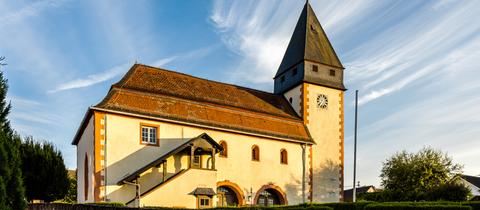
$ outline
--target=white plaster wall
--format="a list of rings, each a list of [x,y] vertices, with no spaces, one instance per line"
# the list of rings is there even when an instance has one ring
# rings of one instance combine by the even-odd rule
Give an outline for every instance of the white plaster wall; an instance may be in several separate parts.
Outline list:
[[[106,128],[107,132],[107,150],[106,154],[107,162],[107,198],[111,201],[125,202],[130,200],[135,196],[134,186],[119,186],[115,184],[127,174],[131,173],[159,157],[159,154],[171,149],[166,142],[183,142],[205,132],[218,142],[222,140],[226,141],[229,149],[227,158],[216,157],[217,179],[211,183],[214,187],[217,181],[228,180],[240,186],[245,196],[250,195],[250,189],[254,191],[253,198],[258,189],[267,184],[274,184],[280,187],[286,193],[289,204],[294,204],[302,202],[301,182],[302,174],[302,149],[300,144],[246,135],[214,130],[184,126],[176,124],[126,117],[117,115],[107,114]],[[139,144],[140,132],[140,123],[156,124],[160,125],[160,147],[145,146]],[[255,143],[260,149],[260,161],[251,161],[251,148]],[[283,147],[288,153],[288,165],[280,164],[280,151]],[[157,174],[163,170],[159,168],[156,175],[151,175],[153,180],[140,180],[147,185],[151,185],[161,180]],[[179,168],[173,165],[171,159],[167,165],[169,173]],[[184,158],[180,161],[182,166],[188,165],[188,158]],[[195,184],[200,180],[190,179],[191,184]],[[145,205],[150,205],[147,199]],[[204,164],[207,162],[205,157]]]
[[[308,87],[308,122],[307,126],[313,139],[316,143],[313,147],[313,202],[337,202],[341,198],[340,194],[341,190],[341,166],[342,162],[341,145],[343,134],[342,123],[341,121],[343,101],[341,91],[334,89],[316,85],[309,84]],[[322,93],[328,97],[328,106],[325,110],[317,107],[317,96]]]
[[[180,176],[176,177],[165,185],[150,193],[144,196],[141,200],[141,205],[150,206],[180,207],[185,208],[196,208],[196,197],[192,194],[194,190],[198,187],[211,188],[215,190],[216,188],[216,171],[209,170],[195,169],[190,169]]]
[[[88,123],[86,127],[83,132],[77,145],[77,202],[81,203],[88,202],[93,202],[93,194],[94,172],[93,174],[94,168],[94,124],[94,120],[93,114],[88,121]],[[89,166],[88,170],[89,174],[88,183],[89,188],[88,191],[88,200],[85,200],[84,191],[85,191],[84,186],[84,175],[85,171],[84,164],[86,153],[88,157],[88,166]]]
[[[106,114],[106,130],[107,134],[106,147],[107,172],[106,172],[107,194],[107,199],[111,201],[126,202],[134,198],[135,194],[135,187],[128,185],[120,186],[116,184],[126,176],[146,165],[185,141],[181,136],[182,131],[180,127],[170,127],[162,126],[159,122],[144,120],[140,120],[135,118],[109,114]],[[140,144],[140,123],[145,123],[159,126],[159,142],[160,146],[150,146]],[[141,179],[140,181],[145,189],[161,181],[161,174],[164,168],[155,168],[144,173],[150,173],[150,179]],[[175,173],[175,168],[178,172],[178,167],[173,164],[167,164],[168,173]],[[185,159],[182,159],[180,165],[185,165]],[[171,160],[168,162],[172,163],[175,162]],[[177,135],[169,135],[173,133]]]
[[[292,99],[291,107],[292,105],[292,107],[299,116],[301,116],[304,114],[302,113],[301,112],[301,105],[303,98],[302,99],[301,85],[298,86],[284,93],[284,96],[288,102],[291,97]]]
[[[480,196],[480,188],[479,188],[467,181],[463,179],[461,179],[462,183],[469,188],[472,194],[472,196]]]

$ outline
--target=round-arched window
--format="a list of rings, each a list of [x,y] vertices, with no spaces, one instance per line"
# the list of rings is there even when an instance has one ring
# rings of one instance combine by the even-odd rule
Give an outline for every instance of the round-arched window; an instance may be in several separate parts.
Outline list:
[[[84,161],[84,197],[86,202],[88,199],[89,183],[89,174],[88,165],[89,167],[88,161],[88,157],[86,153]]]
[[[239,202],[236,194],[233,190],[228,187],[224,186],[221,186],[217,188],[217,192],[218,204],[217,206],[238,206]]]
[[[221,141],[220,143],[221,147],[222,145],[223,151],[220,151],[219,156],[222,157],[228,157],[228,146],[226,142],[225,141]]]
[[[280,152],[280,160],[281,164],[288,164],[288,154],[286,150],[284,149],[283,148]]]
[[[257,201],[257,205],[264,206],[280,205],[282,204],[276,192],[272,189],[267,189],[263,191],[261,191]]]
[[[260,159],[259,152],[260,154],[259,147],[257,145],[253,145],[255,146],[252,146],[252,151],[251,156],[252,154],[252,160],[257,161],[261,160]]]

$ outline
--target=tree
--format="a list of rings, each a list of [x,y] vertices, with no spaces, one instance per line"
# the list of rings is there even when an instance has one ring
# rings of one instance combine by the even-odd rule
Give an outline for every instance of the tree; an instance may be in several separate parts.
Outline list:
[[[9,120],[7,118],[11,108],[11,104],[6,102],[6,96],[8,89],[7,81],[4,77],[2,71],[0,71],[0,209],[4,209],[8,210],[25,209],[26,203],[20,167],[21,161],[19,153],[20,138],[13,131],[10,126]],[[4,57],[0,57],[0,67],[6,65],[3,61],[6,59]]]
[[[388,200],[402,201],[403,200],[426,200],[430,198],[429,193],[444,185],[452,178],[454,174],[461,172],[462,165],[452,163],[452,159],[440,151],[429,148],[424,148],[417,153],[410,153],[403,151],[394,155],[384,163],[380,175],[382,184],[385,189],[385,194]]]
[[[427,200],[431,200],[435,201],[439,200],[458,201],[465,201],[471,194],[470,190],[462,183],[460,182],[449,182],[447,183],[439,186],[430,191],[428,194]]]
[[[43,142],[44,143],[35,142],[32,137],[27,137],[20,147],[23,162],[22,164],[23,180],[25,184],[26,192],[26,196],[28,200],[38,199],[46,202],[50,202],[64,198],[68,191],[70,183],[65,165],[60,151],[56,149],[51,143]]]
[[[13,133],[13,131],[11,127],[10,126],[10,122],[7,118],[7,117],[11,110],[11,104],[8,102],[7,104],[6,97],[8,89],[8,80],[4,77],[3,72],[4,71],[0,71],[0,127],[3,131],[9,135]],[[0,57],[0,67],[6,65],[6,63],[4,63],[5,57]]]
[[[66,195],[63,200],[64,202],[71,203],[76,203],[77,201],[77,182],[76,177],[69,177],[69,186],[68,191]]]

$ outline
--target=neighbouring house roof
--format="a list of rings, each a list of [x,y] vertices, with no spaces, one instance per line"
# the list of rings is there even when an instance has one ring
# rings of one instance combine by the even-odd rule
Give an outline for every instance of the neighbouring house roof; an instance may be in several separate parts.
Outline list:
[[[334,50],[315,14],[310,4],[306,2],[293,33],[281,63],[275,77],[279,76],[296,64],[304,60],[312,61],[335,67],[344,68]]]
[[[366,193],[371,189],[373,189],[375,192],[375,187],[372,185],[368,186],[364,186],[358,187],[356,189],[356,193],[357,195],[362,193]],[[344,190],[343,195],[344,196],[344,200],[352,200],[353,196],[353,187],[352,189]]]
[[[215,191],[211,188],[199,188],[201,187],[194,189],[193,195],[204,195],[211,196],[216,195]]]
[[[139,64],[135,64],[119,82],[113,85],[103,101],[89,110],[95,109],[133,114],[171,120],[193,124],[263,135],[308,143],[314,143],[307,129],[302,120],[295,112],[288,102],[283,96],[239,86],[212,81],[176,72]],[[81,125],[72,143],[77,144],[84,126]],[[89,121],[84,119],[82,125]],[[87,113],[86,118],[90,115]]]
[[[174,141],[175,144],[171,144],[169,145],[171,149],[172,150],[166,150],[163,154],[159,154],[160,157],[154,160],[148,164],[129,174],[128,174],[116,184],[121,185],[125,183],[123,182],[132,182],[137,177],[144,172],[155,166],[159,165],[169,157],[176,154],[181,151],[191,146],[192,143],[196,141],[203,140],[207,141],[210,145],[211,145],[218,151],[223,151],[223,147],[220,145],[207,134],[203,133],[198,136],[185,141],[175,140]]]
[[[480,188],[480,176],[477,176],[463,175],[464,174],[460,175],[461,178],[475,186],[479,188]]]

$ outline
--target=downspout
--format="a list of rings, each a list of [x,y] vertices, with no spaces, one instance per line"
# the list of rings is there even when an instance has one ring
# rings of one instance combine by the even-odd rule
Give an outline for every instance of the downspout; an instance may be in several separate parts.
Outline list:
[[[306,178],[306,144],[303,144],[301,145],[302,149],[302,195],[303,203],[306,203],[306,192],[305,194],[306,186],[305,180]]]
[[[104,202],[108,202],[110,200],[108,199],[107,198],[107,188],[108,184],[107,179],[108,178],[107,173],[107,167],[108,169],[107,160],[107,139],[107,115],[105,115],[104,118]]]

